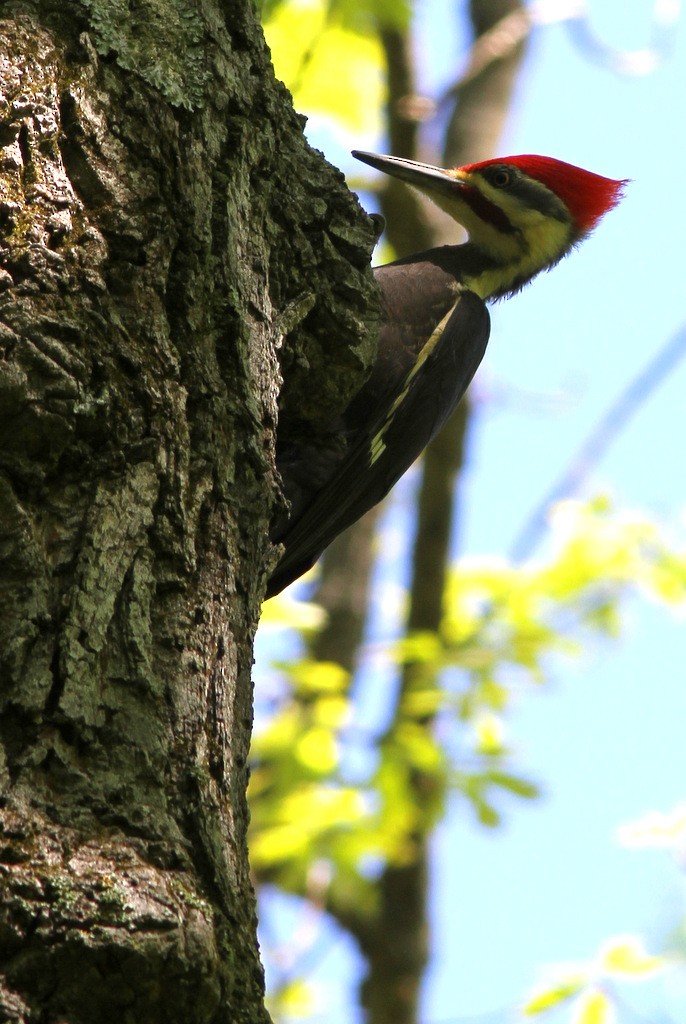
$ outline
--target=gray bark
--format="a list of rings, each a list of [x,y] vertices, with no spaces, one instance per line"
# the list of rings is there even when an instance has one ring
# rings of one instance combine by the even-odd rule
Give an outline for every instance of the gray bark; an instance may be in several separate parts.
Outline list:
[[[222,1022],[266,1020],[246,848],[246,762],[250,732],[252,642],[269,563],[268,522],[279,493],[273,454],[280,358],[291,420],[314,422],[359,386],[373,351],[375,292],[367,267],[374,232],[334,170],[307,147],[285,90],[275,81],[250,2],[144,0],[134,7],[105,0],[2,6],[0,31],[0,1021]]]

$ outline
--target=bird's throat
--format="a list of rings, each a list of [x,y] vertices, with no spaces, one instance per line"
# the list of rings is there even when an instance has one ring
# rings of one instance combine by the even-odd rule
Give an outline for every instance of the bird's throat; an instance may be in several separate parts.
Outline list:
[[[482,241],[473,238],[462,246],[463,278],[464,285],[485,300],[503,297],[517,292],[539,273],[552,267],[569,251],[572,245],[570,226],[557,221],[544,224],[531,224],[514,239],[512,235],[499,238],[495,244],[491,233]]]

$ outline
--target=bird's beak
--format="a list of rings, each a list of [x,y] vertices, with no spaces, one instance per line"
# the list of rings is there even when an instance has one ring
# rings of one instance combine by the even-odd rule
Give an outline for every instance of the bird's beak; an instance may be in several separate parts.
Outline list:
[[[381,155],[360,151],[351,151],[354,157],[370,166],[393,176],[415,187],[434,194],[440,194],[454,198],[456,191],[467,188],[466,174],[458,169],[454,171],[447,170],[427,164],[392,156]]]

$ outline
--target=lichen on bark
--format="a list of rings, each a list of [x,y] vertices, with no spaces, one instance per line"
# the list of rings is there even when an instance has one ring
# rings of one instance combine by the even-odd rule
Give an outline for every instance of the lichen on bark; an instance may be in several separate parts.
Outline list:
[[[202,26],[203,72],[195,76],[181,53],[169,65],[186,68],[181,101],[151,73],[144,50],[155,46],[161,68],[171,36],[162,32],[135,43],[117,4],[65,5],[46,1],[4,8],[0,30],[0,911],[0,1011],[8,1020],[108,1021],[127,1015],[146,1021],[262,1021],[265,1017],[246,849],[246,762],[250,731],[252,642],[269,561],[268,523],[279,492],[273,457],[280,364],[292,380],[291,402],[306,394],[313,421],[331,398],[329,370],[340,389],[359,387],[374,348],[375,292],[367,261],[374,233],[335,171],[308,149],[284,88],[275,83],[251,4],[186,3]],[[103,29],[103,11],[118,17],[123,43]],[[157,3],[176,32],[181,5]]]
[[[155,89],[170,103],[191,111],[201,106],[206,98],[206,87],[210,77],[204,46],[205,24],[196,4],[183,0],[140,0],[134,6],[126,0],[79,0],[86,11],[96,50],[102,56],[113,56],[122,68],[134,72]]]

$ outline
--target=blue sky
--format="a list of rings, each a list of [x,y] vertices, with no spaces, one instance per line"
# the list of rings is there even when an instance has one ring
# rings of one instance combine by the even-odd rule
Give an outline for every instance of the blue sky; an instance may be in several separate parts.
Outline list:
[[[615,827],[652,809],[667,811],[685,795],[686,651],[684,621],[637,599],[627,606],[622,641],[597,643],[580,660],[559,664],[552,687],[521,699],[510,726],[523,771],[542,782],[545,798],[532,804],[506,803],[505,826],[491,833],[477,827],[465,805],[456,801],[435,840],[431,907],[434,950],[423,998],[425,1023],[506,1020],[544,963],[593,958],[602,939],[621,932],[640,932],[658,948],[684,909],[684,881],[665,853],[624,850],[614,840]],[[589,61],[560,24],[535,31],[500,152],[543,152],[613,177],[633,179],[623,202],[572,257],[515,298],[493,307],[491,341],[476,387],[485,398],[473,422],[458,545],[463,554],[507,554],[515,535],[610,404],[662,344],[686,323],[684,236],[686,229],[686,28],[679,23],[663,65],[646,77],[620,77]],[[603,492],[683,531],[686,361],[642,407],[585,482],[585,494]],[[419,6],[425,89],[433,91],[446,84],[449,56],[464,43],[464,28],[447,0],[422,0]],[[614,46],[640,50],[648,44],[651,4],[600,0],[591,6],[595,31]],[[326,1019],[333,1022],[340,984],[341,1020],[351,1020],[343,1002],[345,983],[360,969],[345,942],[332,949],[322,965],[322,979],[333,986]],[[686,1020],[686,998],[656,989],[655,1005],[668,1006],[672,1017],[647,1014],[650,1022]],[[348,172],[359,171],[336,152],[328,155]],[[390,514],[394,524],[402,514],[402,489]],[[384,151],[383,141],[364,139],[359,146]],[[637,1019],[626,1009],[620,1022]],[[569,1013],[548,1020],[569,1020]]]
[[[603,644],[560,671],[552,691],[523,700],[511,725],[528,772],[545,781],[546,799],[532,806],[512,808],[504,829],[490,836],[478,831],[456,807],[436,841],[435,947],[444,951],[433,963],[426,988],[425,1021],[436,1021],[511,1005],[534,976],[537,963],[592,958],[604,936],[638,930],[659,947],[684,906],[683,880],[665,854],[625,850],[614,842],[614,828],[652,808],[667,810],[684,795],[686,697],[684,623],[638,600],[628,607],[622,644]],[[686,41],[682,24],[676,34],[674,52],[654,75],[633,79],[612,75],[580,54],[561,25],[538,31],[533,40],[502,151],[548,153],[611,176],[633,178],[624,201],[577,253],[514,300],[497,306],[482,387],[569,395],[556,417],[515,407],[483,408],[473,433],[462,542],[466,552],[507,551],[518,528],[568,462],[610,402],[686,320],[683,262],[680,239],[686,226],[686,195],[677,186],[685,156],[681,101],[686,95]],[[618,502],[637,506],[668,523],[679,524],[684,509],[683,438],[686,363],[645,404],[592,473],[585,491],[608,491]],[[592,4],[597,29],[618,46],[645,47],[648,4]],[[686,1002],[670,1007],[673,1020],[686,1020]]]

